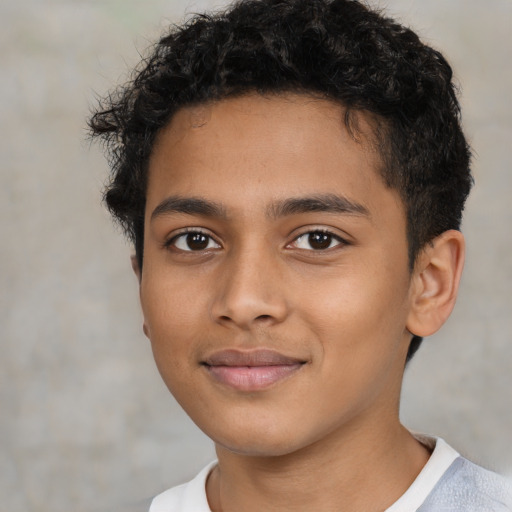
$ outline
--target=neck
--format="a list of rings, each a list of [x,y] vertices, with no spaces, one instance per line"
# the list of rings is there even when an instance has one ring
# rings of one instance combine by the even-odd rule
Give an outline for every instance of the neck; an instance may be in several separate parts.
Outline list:
[[[343,433],[337,432],[319,442],[287,455],[268,457],[242,455],[234,453],[218,445],[216,447],[219,463],[208,479],[207,486],[208,501],[213,512],[233,512],[242,510],[246,512],[331,510],[356,512],[383,511],[394,503],[410,486],[428,460],[430,453],[396,420],[386,429],[379,428],[378,434],[359,425],[344,429]]]

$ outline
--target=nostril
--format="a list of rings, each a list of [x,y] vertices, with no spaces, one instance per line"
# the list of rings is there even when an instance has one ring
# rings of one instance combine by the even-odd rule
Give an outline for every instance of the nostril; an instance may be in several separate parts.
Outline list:
[[[266,315],[261,315],[257,317],[256,316],[256,320],[265,320],[273,318],[270,316],[272,315],[268,315],[264,314]]]
[[[231,294],[218,297],[212,305],[210,313],[213,320],[226,326],[236,325],[243,329],[250,329],[251,325],[261,327],[282,322],[287,315],[287,307],[283,298],[272,295],[270,299],[262,293],[256,293],[254,290],[249,293],[237,293],[237,290],[231,290]]]

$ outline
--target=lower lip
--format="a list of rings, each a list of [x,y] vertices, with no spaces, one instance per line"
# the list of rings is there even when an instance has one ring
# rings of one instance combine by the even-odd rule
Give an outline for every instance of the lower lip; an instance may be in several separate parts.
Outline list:
[[[219,382],[235,389],[242,391],[257,391],[265,389],[284,379],[292,375],[302,367],[302,364],[298,363],[297,364],[283,365],[257,366],[250,367],[244,366],[239,367],[233,366],[206,366],[209,373]]]

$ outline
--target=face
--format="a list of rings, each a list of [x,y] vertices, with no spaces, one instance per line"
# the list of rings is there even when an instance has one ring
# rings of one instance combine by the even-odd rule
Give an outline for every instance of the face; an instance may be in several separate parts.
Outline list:
[[[354,430],[380,428],[398,421],[397,406],[409,336],[406,326],[411,300],[404,208],[396,193],[385,186],[378,173],[379,157],[366,142],[372,130],[362,115],[358,120],[360,131],[356,142],[343,125],[344,109],[333,102],[297,95],[266,97],[251,95],[179,111],[158,137],[150,162],[145,225],[144,260],[140,289],[146,334],[150,338],[157,366],[167,386],[195,423],[220,446],[235,452],[256,455],[283,455]]]

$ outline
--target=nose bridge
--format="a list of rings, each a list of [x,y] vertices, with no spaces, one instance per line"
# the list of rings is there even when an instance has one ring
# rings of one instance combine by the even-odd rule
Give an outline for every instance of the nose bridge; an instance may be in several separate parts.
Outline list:
[[[218,290],[213,307],[213,313],[216,320],[235,324],[245,329],[262,322],[269,323],[282,321],[286,315],[287,307],[283,286],[281,286],[281,275],[278,255],[267,244],[251,240],[231,250],[224,262]]]

